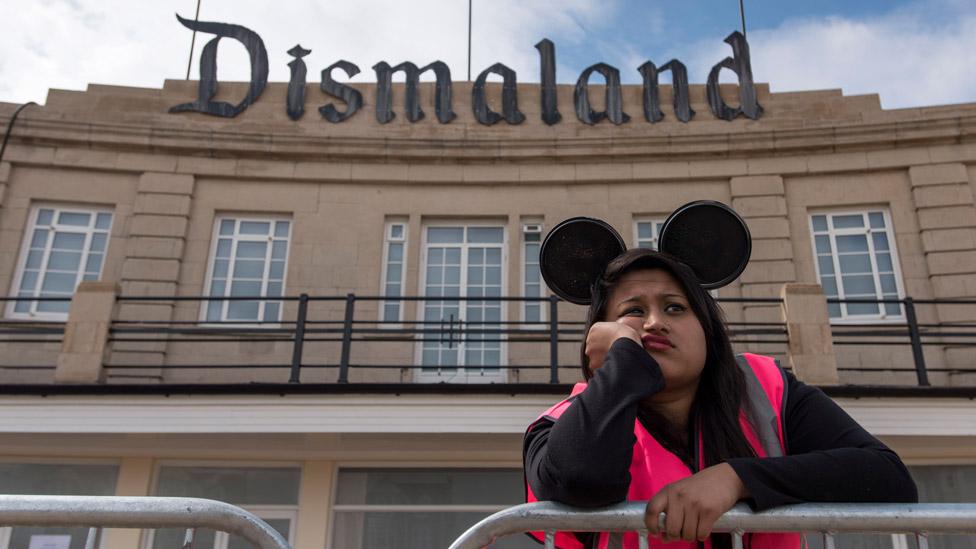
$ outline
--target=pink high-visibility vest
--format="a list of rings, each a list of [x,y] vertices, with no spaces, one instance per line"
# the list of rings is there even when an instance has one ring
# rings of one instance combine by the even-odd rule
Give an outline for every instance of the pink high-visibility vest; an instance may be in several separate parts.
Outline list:
[[[784,376],[774,358],[746,353],[736,356],[737,362],[745,376],[745,405],[740,413],[740,424],[747,440],[759,457],[775,457],[785,455],[782,412],[786,400]],[[675,455],[666,449],[652,437],[640,422],[635,420],[635,441],[630,468],[631,481],[627,496],[627,501],[648,501],[666,485],[690,476],[694,473]],[[745,535],[745,547],[753,549],[791,549],[801,547],[799,534],[754,533]],[[603,549],[638,549],[637,532],[620,533],[599,533],[598,548]],[[573,404],[574,397],[586,389],[586,383],[578,383],[574,387],[570,397],[548,409],[538,418],[555,421]],[[582,544],[571,532],[556,532],[556,546],[561,549],[584,549]],[[659,539],[649,538],[650,548],[667,549],[696,549],[699,542],[673,542],[665,545]],[[528,502],[538,501],[527,484],[526,491]],[[541,541],[545,538],[542,532],[531,532],[532,536]],[[699,443],[699,464],[703,454]],[[706,549],[711,547],[710,540],[705,542]]]

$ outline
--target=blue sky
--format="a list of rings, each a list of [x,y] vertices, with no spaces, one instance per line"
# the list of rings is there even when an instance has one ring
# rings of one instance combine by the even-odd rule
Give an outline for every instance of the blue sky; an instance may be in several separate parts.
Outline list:
[[[841,88],[847,94],[878,93],[885,109],[976,101],[976,0],[787,2],[768,0],[744,0],[755,80],[769,83],[773,91]],[[721,40],[740,25],[738,0],[688,0],[680,3],[657,0],[474,0],[473,75],[498,60],[515,69],[521,82],[539,81],[538,57],[533,45],[545,36],[557,43],[558,81],[572,84],[585,66],[602,61],[620,68],[623,82],[638,83],[637,66],[649,59],[660,65],[675,57],[687,64],[691,83],[704,83],[710,67],[731,51]],[[89,82],[159,88],[165,79],[184,78],[191,33],[175,21],[174,12],[192,18],[197,0],[35,0],[5,10],[0,22],[0,102],[44,101],[48,88],[83,89]],[[466,79],[467,0],[358,0],[344,3],[319,0],[278,0],[274,2],[241,2],[237,0],[202,0],[201,19],[241,24],[259,33],[268,48],[272,81],[287,81],[287,50],[297,43],[313,51],[307,58],[310,82],[318,81],[318,72],[340,58],[355,62],[363,72],[352,81],[373,81],[372,65],[381,60],[393,63],[408,60],[421,64],[440,58],[451,67],[455,81]],[[218,60],[221,80],[247,79],[247,58],[242,47],[227,40],[221,44]],[[196,55],[207,37],[199,36]]]

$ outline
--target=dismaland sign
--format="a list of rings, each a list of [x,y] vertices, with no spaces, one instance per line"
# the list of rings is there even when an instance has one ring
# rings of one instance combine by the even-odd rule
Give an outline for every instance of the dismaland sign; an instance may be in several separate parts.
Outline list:
[[[256,32],[239,25],[188,20],[177,15],[178,21],[189,29],[215,35],[203,48],[199,59],[200,75],[197,100],[170,107],[170,113],[197,112],[220,117],[235,117],[257,101],[267,84],[268,58],[264,42]],[[452,85],[450,69],[443,61],[435,61],[420,67],[408,61],[392,66],[383,60],[372,66],[376,76],[375,97],[375,117],[382,125],[394,120],[392,76],[401,71],[405,77],[404,112],[409,122],[417,122],[426,116],[420,106],[418,85],[421,74],[430,71],[435,75],[434,98],[436,119],[443,124],[449,123],[458,116],[452,109]],[[740,116],[755,120],[762,116],[763,110],[757,100],[752,74],[748,42],[737,30],[724,39],[732,48],[732,54],[714,65],[708,75],[706,89],[709,109],[716,118],[731,121]],[[606,120],[615,125],[627,123],[631,117],[624,112],[619,69],[604,63],[597,63],[583,70],[575,85],[574,108],[577,119],[591,126]],[[474,117],[481,124],[492,125],[502,121],[512,125],[522,124],[526,117],[519,109],[516,72],[502,63],[495,63],[480,73],[473,84],[471,105]],[[642,106],[645,120],[651,124],[665,119],[660,102],[658,81],[661,72],[671,71],[673,86],[673,112],[676,119],[686,124],[697,114],[690,107],[687,67],[676,58],[658,67],[649,60],[636,68],[643,79]],[[243,44],[250,58],[250,80],[248,90],[242,101],[236,104],[213,100],[218,88],[216,55],[221,38],[231,38]],[[321,117],[332,123],[341,123],[356,114],[364,105],[362,93],[354,87],[336,81],[333,73],[338,69],[353,78],[361,69],[350,61],[340,60],[322,70],[320,87],[324,93],[345,103],[343,111],[332,102],[318,108]],[[544,39],[535,46],[539,53],[541,80],[540,90],[541,118],[548,126],[563,120],[557,106],[555,46],[549,39]],[[312,52],[297,45],[287,51],[292,57],[286,104],[287,115],[296,121],[304,115],[307,68],[303,58]],[[738,78],[739,106],[733,107],[725,103],[719,92],[719,73],[723,68],[732,71]],[[487,77],[492,74],[502,77],[501,113],[494,110],[489,104],[485,88]],[[595,110],[589,94],[589,81],[594,72],[600,74],[606,82],[602,110]]]

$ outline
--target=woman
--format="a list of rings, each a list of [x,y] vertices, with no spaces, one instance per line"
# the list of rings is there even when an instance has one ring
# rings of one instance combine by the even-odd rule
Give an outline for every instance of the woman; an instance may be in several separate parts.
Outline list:
[[[570,398],[551,408],[529,427],[524,440],[524,460],[529,500],[552,500],[583,507],[600,506],[627,500],[649,500],[644,520],[651,535],[665,542],[682,541],[667,547],[730,546],[729,535],[710,535],[714,522],[738,501],[747,501],[756,511],[799,502],[917,502],[916,486],[897,455],[865,431],[821,391],[800,382],[777,367],[772,359],[748,354],[737,365],[718,306],[687,265],[667,255],[644,249],[626,251],[611,261],[593,288],[582,353],[584,384],[578,384]],[[563,548],[637,547],[636,535],[559,533],[556,545]],[[798,535],[747,534],[746,547],[799,547]],[[664,528],[657,527],[659,513],[667,513]]]

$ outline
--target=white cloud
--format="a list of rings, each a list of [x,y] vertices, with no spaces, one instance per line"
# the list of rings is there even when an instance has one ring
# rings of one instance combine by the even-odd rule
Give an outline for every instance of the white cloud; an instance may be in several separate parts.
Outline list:
[[[197,3],[193,0],[174,2],[137,2],[118,0],[75,2],[68,0],[44,0],[23,3],[0,19],[0,102],[44,101],[48,88],[84,89],[88,82],[160,88],[164,79],[185,78],[191,32],[176,21],[174,11],[192,19]],[[203,0],[200,20],[240,24],[260,34],[269,53],[270,81],[288,81],[288,50],[297,43],[313,51],[306,59],[309,81],[316,82],[320,70],[342,58],[356,63],[362,71],[353,81],[374,80],[372,65],[381,60],[396,63],[407,60],[420,64],[439,59],[449,64],[455,81],[466,78],[467,54],[467,2],[460,0],[362,0],[326,3],[307,0],[284,2],[243,2],[232,0]],[[608,9],[588,0],[496,0],[475,3],[475,23],[473,31],[472,77],[497,60],[515,69],[524,81],[538,81],[538,57],[533,45],[543,37],[571,42],[584,40],[586,33],[578,21],[595,21],[598,10]],[[225,38],[217,54],[220,80],[248,80],[249,67],[243,46]],[[195,58],[212,35],[198,33]],[[196,61],[190,78],[197,78]]]
[[[791,91],[840,88],[848,95],[878,93],[884,108],[923,106],[976,101],[976,63],[973,56],[976,51],[976,15],[970,7],[949,16],[937,8],[938,2],[912,6],[875,19],[857,20],[834,17],[819,19],[788,20],[775,29],[750,31],[748,35],[751,50],[754,76],[757,82],[769,82],[772,91]],[[710,66],[731,52],[727,45],[711,41],[697,46],[689,64],[695,74],[706,74]],[[934,13],[939,13],[941,21],[932,21]],[[723,70],[723,81],[732,73]]]

